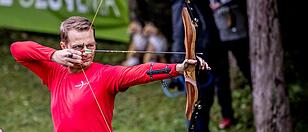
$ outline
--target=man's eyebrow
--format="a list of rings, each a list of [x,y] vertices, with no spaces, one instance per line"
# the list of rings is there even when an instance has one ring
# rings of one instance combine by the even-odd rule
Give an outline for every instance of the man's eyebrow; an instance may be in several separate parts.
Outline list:
[[[91,42],[93,43],[81,43],[77,44],[77,43],[71,45],[74,46],[82,46],[91,44],[96,45],[98,43],[95,42]]]
[[[87,43],[90,44],[98,44],[95,42],[91,42],[93,43]]]
[[[84,43],[76,43],[74,44],[73,42],[72,46],[75,46],[84,45]]]

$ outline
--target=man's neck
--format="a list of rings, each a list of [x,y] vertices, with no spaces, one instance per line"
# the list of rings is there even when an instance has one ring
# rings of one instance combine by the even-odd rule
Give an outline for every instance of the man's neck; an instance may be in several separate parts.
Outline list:
[[[70,73],[77,73],[82,71],[82,69],[80,68],[76,68],[70,67],[69,69]]]
[[[88,68],[89,67],[86,67],[82,66],[84,67],[81,66],[79,67],[69,67],[70,74],[71,73],[78,73],[82,71],[83,68],[84,70]]]

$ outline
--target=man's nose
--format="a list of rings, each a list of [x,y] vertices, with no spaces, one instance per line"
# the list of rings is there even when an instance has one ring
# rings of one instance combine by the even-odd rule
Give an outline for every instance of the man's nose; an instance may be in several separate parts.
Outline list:
[[[88,49],[86,45],[84,44],[81,50],[81,52],[83,52],[87,50]]]

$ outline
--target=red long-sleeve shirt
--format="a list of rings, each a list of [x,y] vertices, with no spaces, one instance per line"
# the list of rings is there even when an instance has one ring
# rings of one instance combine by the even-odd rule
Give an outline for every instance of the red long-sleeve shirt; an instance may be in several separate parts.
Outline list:
[[[90,81],[88,83],[82,72],[74,73],[70,73],[68,68],[50,60],[55,49],[43,46],[37,43],[30,41],[26,41],[24,42],[16,42],[11,45],[11,52],[16,61],[28,68],[36,74],[48,88],[51,94],[51,110],[54,127],[54,131],[61,132],[108,132],[107,124],[105,122],[95,101],[90,88],[89,85],[91,85],[101,108],[109,126],[112,127],[112,120],[115,96],[120,91],[124,91],[129,87],[134,85],[146,83],[151,81],[150,77],[145,73],[151,68],[151,63],[148,63],[130,67],[105,65],[103,64],[93,62],[85,71],[86,75]],[[168,74],[157,74],[152,76],[154,80],[159,80],[169,78]],[[175,71],[175,64],[171,64],[168,66],[171,70],[169,75],[176,76],[179,74]],[[165,68],[167,64],[155,63],[152,68],[153,70]]]

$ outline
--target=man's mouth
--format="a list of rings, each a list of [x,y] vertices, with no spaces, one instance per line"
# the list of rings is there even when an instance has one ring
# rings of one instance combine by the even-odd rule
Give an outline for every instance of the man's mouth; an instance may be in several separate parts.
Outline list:
[[[82,59],[83,64],[84,63],[89,61],[89,59]]]
[[[91,57],[84,57],[83,59],[82,57],[82,62],[87,62],[91,61]]]

